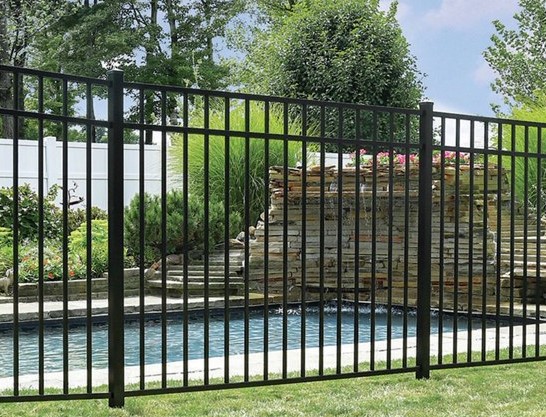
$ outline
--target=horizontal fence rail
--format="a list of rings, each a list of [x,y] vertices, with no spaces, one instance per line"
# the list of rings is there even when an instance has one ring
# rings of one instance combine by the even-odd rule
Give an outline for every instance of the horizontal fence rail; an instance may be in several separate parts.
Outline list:
[[[0,189],[3,206],[0,233],[0,320],[2,365],[0,402],[107,397],[113,407],[123,406],[125,397],[410,372],[426,379],[433,369],[543,360],[543,306],[546,287],[542,274],[543,211],[543,124],[436,112],[430,102],[415,110],[263,96],[126,82],[121,71],[112,71],[104,81],[0,65],[0,76],[10,79],[10,89],[0,105],[0,135],[10,142],[10,186]],[[50,187],[44,138],[53,136],[62,150],[58,186]],[[95,208],[97,166],[107,166],[108,211]],[[82,173],[83,202],[69,180],[74,165]],[[22,142],[36,141],[37,154],[23,159]],[[39,176],[32,184],[25,184],[22,160]],[[103,141],[109,155],[99,162],[93,149]],[[75,156],[73,142],[85,150],[85,157]],[[137,166],[137,172],[127,176],[127,165]]]

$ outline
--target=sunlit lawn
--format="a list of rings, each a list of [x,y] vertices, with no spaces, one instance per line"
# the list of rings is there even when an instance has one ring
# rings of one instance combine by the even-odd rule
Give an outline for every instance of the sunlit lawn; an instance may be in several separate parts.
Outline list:
[[[110,410],[106,400],[97,400],[0,404],[0,416],[77,416],[81,417],[110,416],[238,416],[454,416],[546,416],[546,362],[529,363],[432,371],[430,380],[416,380],[413,374],[406,374],[264,387],[128,398],[124,409]]]

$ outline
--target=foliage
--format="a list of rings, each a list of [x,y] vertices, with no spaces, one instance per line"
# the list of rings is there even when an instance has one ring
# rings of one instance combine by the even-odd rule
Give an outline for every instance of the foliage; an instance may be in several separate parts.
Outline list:
[[[184,196],[182,192],[177,190],[172,190],[166,194],[166,251],[165,255],[176,253],[183,253],[184,249],[193,250],[202,250],[204,246],[204,225],[205,221],[203,200],[198,196],[190,195],[188,199],[188,241],[186,246],[184,239]],[[163,224],[162,213],[162,203],[161,196],[145,193],[143,197],[144,217],[144,249],[143,262],[148,265],[159,260],[162,255],[162,228]],[[136,194],[130,202],[125,211],[125,227],[124,231],[125,245],[130,255],[140,262],[141,258],[140,249],[140,195]],[[216,201],[209,203],[209,248],[212,250],[216,244],[223,241],[224,235],[224,206],[222,202]],[[240,219],[235,215],[231,215],[229,220],[240,224]]]
[[[409,53],[409,47],[395,18],[396,3],[386,12],[379,10],[379,2],[374,0],[350,0],[342,2],[331,0],[311,0],[299,2],[282,19],[276,18],[267,30],[258,34],[250,47],[248,56],[241,71],[241,77],[247,89],[269,94],[310,99],[412,108],[416,107],[424,92],[415,58]],[[338,117],[337,109],[332,109],[331,114],[326,114],[327,130],[338,137],[353,134],[355,129],[337,133]],[[371,131],[365,131],[365,137],[371,137]]]
[[[250,212],[250,225],[255,224],[260,214],[267,209],[264,207],[265,193],[269,192],[264,180],[266,168],[265,163],[265,141],[262,137],[249,139],[249,160],[245,159],[246,141],[240,134],[229,136],[229,208],[231,213],[238,213],[243,219],[245,210],[245,201],[248,201]],[[207,150],[203,135],[192,134],[188,140],[188,152],[189,192],[193,195],[203,198],[207,190],[211,202],[225,202],[226,178],[225,174],[226,154],[225,136],[210,136]],[[296,166],[301,154],[302,144],[298,142],[288,142],[288,160],[284,161],[284,150],[285,142],[280,140],[269,140],[269,166],[280,165]],[[170,158],[169,171],[171,179],[176,182],[183,170],[183,136],[174,136]],[[248,130],[254,133],[264,133],[266,128],[265,123],[265,109],[257,103],[250,103],[249,110]],[[247,127],[244,104],[231,109],[229,123],[231,132],[244,132]],[[277,109],[271,108],[269,116],[269,133],[284,133],[284,122],[282,114]],[[209,117],[210,129],[225,130],[226,123],[223,110],[211,109]],[[230,225],[230,234],[235,237],[241,230],[241,224],[233,221]],[[293,123],[287,127],[290,134],[299,134],[297,125]],[[208,155],[208,184],[204,183],[206,169],[204,155]],[[245,177],[248,169],[249,194],[245,199]]]
[[[61,15],[59,19],[46,27],[35,41],[38,50],[33,51],[32,62],[39,68],[96,77],[104,76],[106,69],[116,65],[126,65],[134,63],[133,51],[139,44],[143,35],[142,30],[133,24],[134,14],[127,0],[111,0],[98,3],[92,6],[73,6]]]
[[[13,263],[13,240],[12,233],[10,229],[4,227],[0,227],[0,277],[3,276]]]
[[[4,227],[0,227],[0,245],[4,245],[11,244],[12,238],[12,233],[11,229]]]
[[[6,7],[0,7],[0,63],[91,77],[104,78],[108,69],[117,68],[124,70],[127,81],[219,88],[227,85],[228,64],[218,59],[213,45],[223,37],[226,29],[233,17],[242,11],[245,0],[193,0],[182,2],[167,0],[113,0],[94,2],[76,2],[69,0],[36,0],[32,1],[6,1]],[[44,84],[43,105],[46,112],[62,114],[63,87],[61,82],[45,77]],[[20,85],[18,109],[37,109],[37,77],[27,76]],[[68,116],[83,108],[86,94],[83,84],[68,83]],[[8,72],[0,72],[0,107],[13,108],[13,77]],[[144,110],[146,123],[151,123],[161,115],[160,96],[147,90]],[[19,137],[37,138],[37,124],[35,120],[25,120],[19,127]],[[63,124],[46,120],[44,124],[45,134],[61,138],[63,131]],[[0,120],[3,137],[13,137],[13,118],[5,117]],[[83,133],[69,126],[69,140],[78,140]],[[106,89],[94,85],[92,95],[105,98]],[[136,121],[140,110],[137,106],[131,106],[128,117]],[[169,99],[167,104],[169,115],[175,114],[173,100]],[[98,130],[93,126],[91,135],[96,141]],[[91,105],[91,119],[95,116],[94,101]],[[146,140],[151,141],[151,130],[146,132]]]
[[[73,6],[73,2],[66,0],[47,0],[17,1],[7,0],[0,2],[0,64],[24,67],[28,64],[35,47],[35,41],[45,29],[55,22]],[[0,107],[13,108],[13,80],[9,73],[0,71]],[[3,116],[0,120],[0,137],[13,138],[14,128],[13,117]],[[20,109],[24,109],[24,94],[20,91],[19,98],[20,102],[16,104]],[[21,125],[19,134],[24,138],[24,129]],[[22,90],[22,85],[18,88]]]
[[[35,242],[26,242],[19,247],[19,282],[38,282],[40,274],[39,253],[39,245],[43,245],[43,276],[45,281],[57,281],[62,279],[63,275],[63,255],[58,241],[46,241],[41,243]],[[69,255],[67,269],[68,279],[85,278],[85,266]]]
[[[539,150],[539,129],[535,126],[526,127],[516,125],[514,135],[514,146],[512,146],[512,129],[503,129],[502,148],[518,152],[528,152],[530,156],[526,157],[519,156],[514,158],[504,157],[502,163],[505,168],[512,169],[513,163],[515,181],[514,186],[517,200],[521,203],[525,202],[531,209],[540,209],[542,213],[546,213],[546,161],[542,158],[533,157],[533,155],[544,155],[546,151],[546,139],[544,135],[544,127],[542,128],[540,148]],[[533,104],[513,108],[511,117],[517,120],[544,123],[546,119],[546,93],[541,93]],[[539,177],[541,182],[539,188]]]
[[[87,209],[81,208],[73,209],[68,211],[68,232],[69,234],[76,230],[83,224],[87,222]],[[91,220],[107,220],[108,216],[107,212],[99,207],[94,206],[90,208],[91,214]]]
[[[272,16],[271,30],[257,36],[242,73],[242,78],[252,89],[268,93],[314,99],[375,104],[403,107],[415,107],[420,98],[422,91],[414,58],[409,55],[408,48],[394,17],[396,11],[393,7],[388,13],[380,12],[376,2],[356,0],[345,3],[340,9],[337,4],[327,0],[319,0],[310,2],[291,2],[283,6],[286,11],[282,18],[277,17],[279,8]],[[340,111],[334,107],[325,107],[325,136],[336,138],[356,138],[355,116],[351,110],[344,110],[343,130],[339,131]],[[388,119],[378,117],[376,134],[380,137],[392,137],[395,141],[404,139],[405,125],[395,118],[393,126]],[[372,113],[361,112],[361,130],[363,137],[370,138],[374,136]],[[308,119],[316,122],[320,116],[317,108],[309,108]],[[326,150],[337,151],[338,147],[328,144]],[[418,130],[415,124],[411,131]]]
[[[62,248],[59,240],[63,232],[62,219],[62,211],[55,202],[59,187],[52,187],[43,200],[43,206],[44,242],[38,242],[39,222],[39,201],[38,194],[31,189],[29,184],[24,184],[18,187],[19,255],[19,278],[21,282],[37,282],[39,275],[39,253],[38,246],[42,244],[44,258],[43,269],[45,279],[54,280],[62,279],[63,273],[63,263]],[[86,236],[85,209],[77,209],[68,211],[69,225],[69,239],[68,278],[85,278],[87,273],[86,268],[86,251],[81,247],[87,243]],[[12,188],[0,188],[0,274],[13,266],[13,205],[14,193]],[[107,270],[107,259],[108,253],[106,212],[93,206],[92,211],[92,219],[103,219],[92,221],[92,277],[100,276]]]
[[[63,250],[59,241],[47,240],[43,243],[26,241],[19,246],[19,282],[38,282],[40,274],[39,255],[39,245],[43,246],[43,276],[46,281],[57,281],[62,279],[64,274],[63,257]],[[68,247],[67,274],[68,279],[87,279],[87,224],[83,223],[74,231],[70,234]],[[91,225],[91,278],[100,277],[107,271],[108,263],[108,225],[106,220],[92,220]],[[132,258],[128,257],[126,261],[130,262]],[[8,264],[12,266],[12,259]]]
[[[108,270],[108,220],[91,220],[91,265],[92,277],[100,277]],[[87,266],[87,235],[88,223],[82,223],[78,228],[71,233],[69,241],[69,252],[72,257],[83,266]]]
[[[295,7],[299,3],[303,0],[257,0],[256,3],[258,9],[261,15],[262,20],[266,22],[273,23],[276,21],[280,20],[287,15],[293,12]]]
[[[538,98],[536,93],[546,90],[546,39],[546,3],[542,0],[519,0],[520,12],[513,17],[517,25],[517,29],[510,29],[496,19],[493,23],[496,33],[491,36],[492,45],[488,47],[484,53],[484,57],[492,69],[497,73],[497,77],[492,85],[494,91],[503,96],[505,104],[512,106],[522,104],[531,104]]]
[[[32,190],[29,184],[23,184],[18,187],[18,212],[19,240],[29,239],[33,240],[37,239],[39,230],[39,197],[37,193]],[[51,187],[47,195],[44,196],[43,205],[44,234],[46,238],[55,238],[59,236],[62,230],[62,212],[55,202],[58,191],[58,187]],[[0,227],[4,227],[13,230],[14,222],[14,192],[13,187],[2,187],[0,190]]]
[[[376,154],[375,159],[371,156],[367,154],[367,149],[361,148],[359,154],[359,161],[361,166],[372,166],[375,160],[377,166],[396,165],[403,169],[407,162],[414,164],[419,164],[419,154],[415,153],[408,154],[406,153],[400,153],[395,150],[391,152],[380,152]],[[444,151],[434,150],[433,153],[432,163],[435,165],[455,165],[457,161],[461,164],[468,164],[470,160],[470,154],[466,153],[451,151]],[[351,159],[348,166],[356,166],[356,152],[350,154]]]

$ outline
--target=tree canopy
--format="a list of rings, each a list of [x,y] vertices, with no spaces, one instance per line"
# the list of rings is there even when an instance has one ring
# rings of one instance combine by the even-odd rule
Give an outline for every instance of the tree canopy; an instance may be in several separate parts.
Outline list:
[[[94,77],[104,77],[108,69],[115,67],[125,70],[125,80],[209,88],[221,88],[227,86],[228,65],[220,61],[215,53],[214,40],[223,37],[229,21],[242,10],[244,0],[190,0],[182,2],[173,0],[115,0],[101,1],[77,0],[0,0],[0,63],[19,66],[30,66],[34,68]],[[11,107],[10,101],[13,96],[12,83],[8,73],[0,73],[0,106]],[[3,137],[13,137],[13,124],[11,118],[5,118],[0,123]],[[157,101],[152,95],[146,98],[146,120],[150,121]],[[19,108],[25,108],[24,87],[21,86]],[[146,137],[151,140],[151,131]],[[49,96],[55,96],[54,90]]]
[[[240,77],[249,90],[284,96],[414,108],[421,98],[423,91],[421,75],[416,66],[416,59],[409,52],[409,46],[396,19],[396,2],[386,11],[380,10],[378,0],[349,0],[342,2],[327,0],[289,1],[274,9],[267,1],[262,0],[262,9],[271,10],[270,23],[265,30],[258,34],[251,46]]]
[[[511,106],[522,104],[530,104],[537,100],[540,91],[546,91],[546,3],[542,0],[519,0],[520,11],[513,16],[517,27],[510,30],[506,25],[496,19],[493,23],[496,31],[491,37],[492,45],[488,47],[484,53],[485,59],[498,76],[492,84],[492,89],[497,93],[503,96],[504,104]]]

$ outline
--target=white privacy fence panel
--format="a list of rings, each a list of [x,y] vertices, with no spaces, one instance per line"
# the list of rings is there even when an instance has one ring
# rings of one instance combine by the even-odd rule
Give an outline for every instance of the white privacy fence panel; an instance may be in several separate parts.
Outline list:
[[[91,194],[90,199],[86,194],[86,187],[87,171],[86,160],[87,144],[79,142],[68,142],[68,183],[71,188],[74,182],[78,187],[73,195],[84,198],[83,202],[76,207],[91,205],[106,209],[108,205],[107,180],[107,144],[99,143],[91,144],[92,153],[91,182]],[[46,137],[44,141],[44,170],[43,174],[45,191],[49,190],[54,184],[61,186],[63,181],[63,144],[54,137]],[[38,141],[24,140],[18,140],[19,150],[19,184],[29,183],[33,189],[37,191],[39,178],[38,163]],[[124,155],[125,186],[123,199],[126,206],[139,190],[139,145],[126,143]],[[145,191],[152,194],[161,194],[161,150],[160,145],[146,145],[144,161]],[[9,139],[0,139],[0,187],[11,187],[13,183],[13,141]]]

